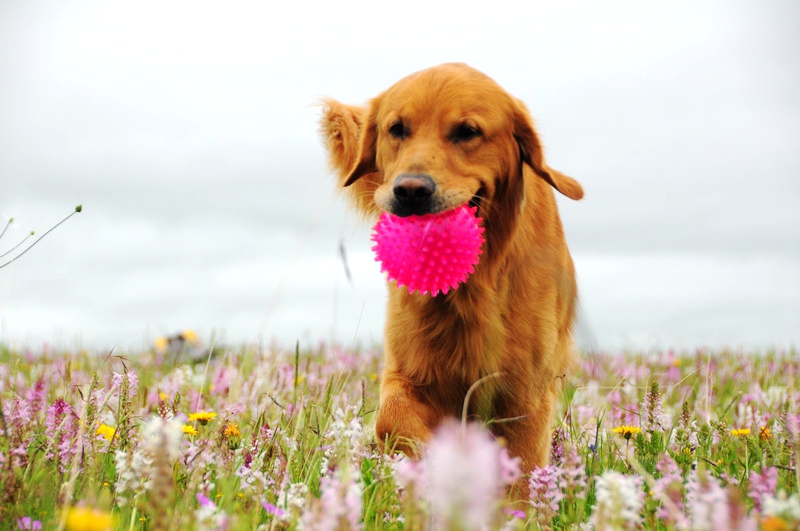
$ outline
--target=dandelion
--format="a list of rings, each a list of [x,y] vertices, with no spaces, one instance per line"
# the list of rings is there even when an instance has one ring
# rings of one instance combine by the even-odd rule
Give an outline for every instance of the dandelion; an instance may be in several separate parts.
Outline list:
[[[635,529],[640,527],[642,520],[640,512],[643,505],[642,477],[636,476],[627,476],[612,470],[606,470],[596,481],[596,496],[597,502],[589,522],[597,531]]]
[[[95,433],[99,436],[102,436],[105,440],[110,441],[113,439],[116,433],[116,428],[102,423],[98,425]]]
[[[241,440],[241,434],[236,424],[228,421],[222,431],[222,437],[227,443],[230,449],[233,450],[237,449],[239,447]]]
[[[624,425],[612,429],[613,433],[622,435],[625,440],[630,440],[633,435],[637,434],[642,431],[641,428],[628,425]]]
[[[730,433],[734,436],[737,437],[743,437],[749,435],[752,431],[748,428],[740,428],[738,429],[732,429]]]
[[[237,424],[229,422],[226,426],[223,431],[223,435],[228,438],[236,437],[240,437],[241,435],[239,430]]]
[[[194,427],[194,426],[187,424],[188,425],[183,425],[182,428],[183,433],[190,436],[194,436],[198,434],[198,432]]]
[[[110,530],[113,525],[113,518],[111,513],[94,508],[86,507],[71,507],[68,511],[66,517],[65,524],[67,531],[103,531]]]
[[[202,425],[206,425],[217,416],[217,413],[211,412],[199,411],[201,412],[191,413],[188,419],[191,422],[198,422]]]

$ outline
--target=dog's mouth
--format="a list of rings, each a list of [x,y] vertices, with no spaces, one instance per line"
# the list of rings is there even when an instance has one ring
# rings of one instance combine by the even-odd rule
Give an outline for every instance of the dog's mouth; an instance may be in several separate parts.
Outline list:
[[[470,200],[469,199],[468,206],[477,208],[479,215],[480,213],[481,207],[483,200],[485,196],[485,189],[482,185]]]

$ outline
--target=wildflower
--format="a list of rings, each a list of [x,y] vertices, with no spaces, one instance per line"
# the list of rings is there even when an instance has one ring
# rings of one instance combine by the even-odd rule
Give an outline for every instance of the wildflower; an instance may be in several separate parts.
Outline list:
[[[83,507],[71,507],[68,511],[66,518],[66,527],[67,531],[105,531],[111,529],[113,525],[113,519],[112,514],[95,508]]]
[[[753,520],[746,517],[745,512],[737,500],[728,496],[728,492],[722,487],[719,481],[702,469],[697,469],[692,473],[687,484],[687,491],[686,502],[690,523],[689,528],[695,531],[714,531],[722,529],[755,529],[755,524]]]
[[[229,438],[236,437],[240,437],[240,432],[237,425],[229,422],[226,426],[223,431],[223,435]]]
[[[623,436],[625,440],[630,440],[632,436],[641,432],[641,428],[627,425],[623,425],[612,429],[613,433],[619,434]]]
[[[790,523],[780,517],[776,516],[768,516],[760,520],[760,529],[763,531],[791,531]]]
[[[191,422],[198,422],[202,425],[206,425],[217,416],[217,413],[211,412],[200,411],[195,413],[190,414],[188,420]]]
[[[785,529],[796,529],[800,524],[800,495],[796,492],[788,497],[786,492],[782,490],[775,496],[766,496],[763,502],[763,510],[764,520],[770,520],[773,525],[772,529],[782,529],[776,524],[786,523]]]
[[[643,428],[648,432],[664,430],[664,416],[661,401],[661,394],[658,382],[653,382],[649,391],[644,398],[642,405],[642,413],[641,420]]]
[[[559,503],[563,497],[563,493],[559,487],[559,478],[561,474],[561,470],[555,465],[550,465],[543,468],[537,468],[532,471],[529,481],[530,495],[530,504],[536,511],[536,515],[537,521],[542,528],[549,528],[553,518],[557,515],[559,507]]]
[[[751,432],[752,431],[748,428],[740,428],[738,429],[732,429],[731,431],[731,435],[739,437],[748,436]]]
[[[614,530],[635,529],[640,527],[642,520],[640,512],[643,505],[642,478],[638,476],[627,476],[611,470],[606,470],[596,481],[596,496],[597,502],[589,522],[597,531],[608,530]]]
[[[570,448],[566,454],[559,479],[559,488],[571,499],[585,499],[585,493],[587,486],[587,479],[584,466],[580,455],[575,448]]]
[[[763,501],[768,496],[773,496],[777,487],[778,474],[776,467],[764,467],[760,474],[751,470],[749,477],[750,488],[749,493],[750,497],[753,501],[755,510],[761,512],[763,509]]]
[[[463,427],[455,421],[442,425],[430,442],[424,459],[426,468],[432,516],[437,528],[446,529],[457,527],[461,529],[481,529],[489,526],[495,516],[498,499],[502,496],[501,447],[479,425],[471,424]]]
[[[107,441],[111,441],[114,437],[116,433],[116,428],[105,424],[100,423],[96,430],[96,435],[101,436],[107,440]]]
[[[682,475],[676,461],[666,454],[661,458],[656,467],[661,476],[654,481],[652,496],[661,503],[657,516],[667,524],[679,529],[688,529],[688,521],[683,513],[683,500],[684,492]]]
[[[314,500],[310,508],[306,508],[301,519],[301,529],[311,529],[321,531],[344,529],[357,530],[363,529],[363,525],[360,521],[363,507],[363,490],[359,474],[351,468],[350,464],[345,462],[343,466],[325,475],[320,478],[320,500]]]
[[[765,440],[769,440],[772,438],[772,434],[770,428],[767,426],[761,426],[759,429],[759,435],[760,439]]]
[[[73,457],[78,451],[79,446],[77,440],[78,426],[77,417],[68,403],[62,398],[58,398],[48,409],[45,424],[45,434],[50,440],[46,456],[49,460],[57,456],[58,470],[63,473]],[[58,448],[58,454],[54,453],[48,450]]]
[[[132,450],[115,452],[115,463],[117,478],[115,490],[119,504],[124,505],[133,498],[149,490],[154,501],[167,503],[172,491],[172,467],[181,456],[182,425],[175,419],[167,421],[155,416],[140,428],[141,445]]]
[[[227,443],[230,449],[233,450],[237,449],[239,447],[241,440],[241,434],[236,424],[228,421],[222,431],[222,437]]]
[[[198,434],[198,431],[192,425],[188,424],[181,427],[184,434],[191,436],[194,436]]]
[[[25,516],[17,519],[17,528],[20,530],[41,531],[42,527],[42,522],[38,520],[32,520],[32,518],[28,516]]]
[[[262,502],[262,506],[267,513],[275,516],[278,520],[282,520],[286,518],[288,514],[285,510],[278,507],[270,503],[266,502]]]
[[[210,499],[201,493],[197,493],[196,496],[199,506],[194,513],[199,529],[224,529],[227,518],[225,513],[219,510],[217,505]]]

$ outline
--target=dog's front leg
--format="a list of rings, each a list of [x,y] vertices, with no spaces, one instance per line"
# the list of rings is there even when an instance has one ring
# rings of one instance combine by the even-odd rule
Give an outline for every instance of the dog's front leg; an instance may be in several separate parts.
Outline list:
[[[420,443],[424,443],[430,438],[433,428],[439,423],[441,415],[432,407],[419,390],[407,379],[395,372],[385,369],[382,378],[380,393],[380,405],[376,420],[376,433],[379,443],[383,445],[384,451],[389,452],[399,451],[414,458],[419,458],[421,454]]]

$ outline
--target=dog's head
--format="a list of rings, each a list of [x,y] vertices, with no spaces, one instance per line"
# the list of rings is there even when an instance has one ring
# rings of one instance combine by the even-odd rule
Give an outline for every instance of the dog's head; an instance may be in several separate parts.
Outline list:
[[[328,100],[323,125],[333,165],[340,171],[345,188],[355,184],[357,201],[364,211],[385,211],[401,216],[437,213],[468,203],[479,207],[479,214],[485,218],[496,208],[517,210],[524,198],[523,165],[528,165],[533,172],[563,194],[573,199],[580,199],[584,192],[575,180],[545,166],[539,141],[526,107],[507,93],[489,77],[463,64],[444,64],[408,76],[371,101],[367,108],[350,107]]]

